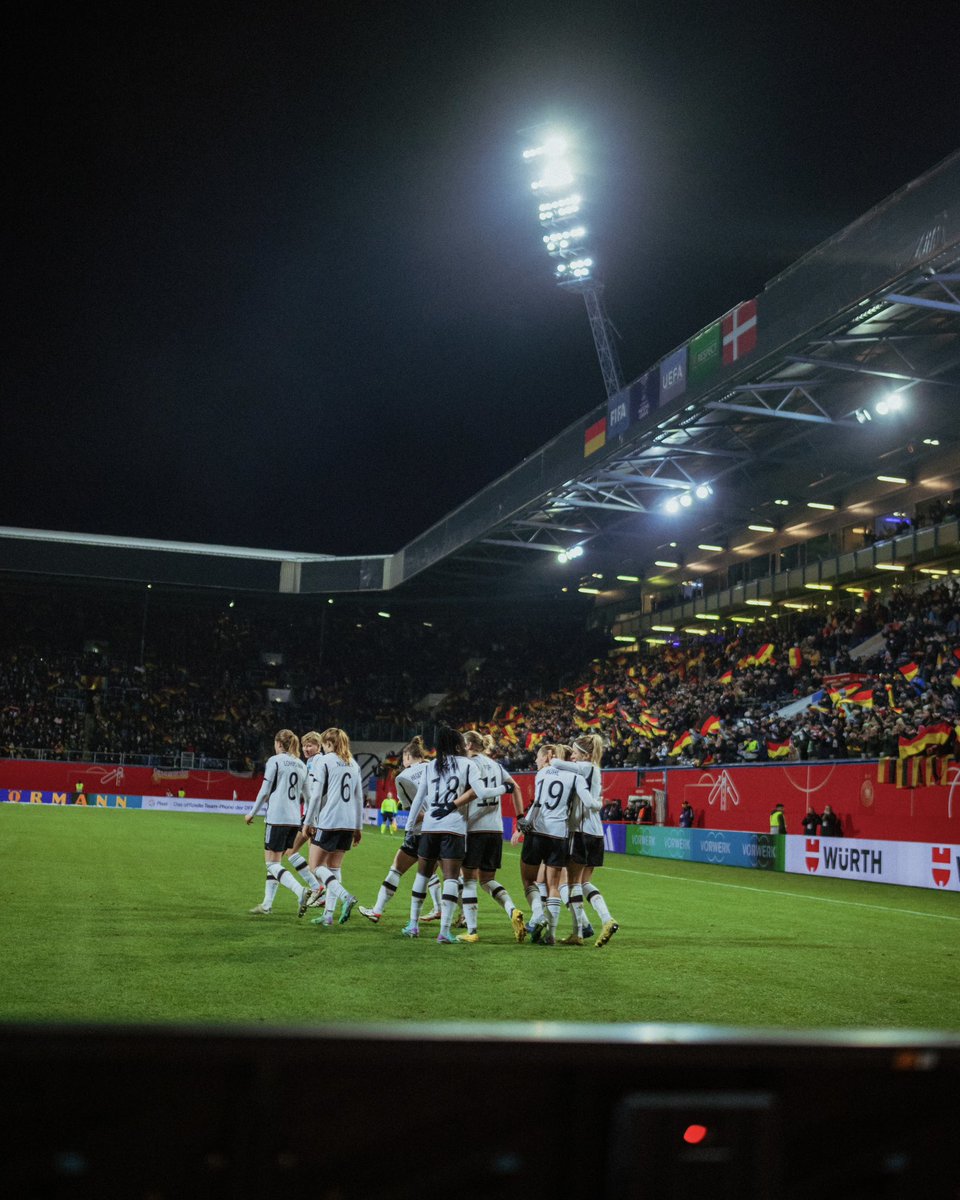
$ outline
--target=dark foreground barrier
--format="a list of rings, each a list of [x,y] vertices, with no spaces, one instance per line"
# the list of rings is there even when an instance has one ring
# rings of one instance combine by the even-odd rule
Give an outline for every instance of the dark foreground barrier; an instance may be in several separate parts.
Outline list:
[[[0,1177],[9,1196],[174,1198],[308,1195],[319,1200],[414,1200],[437,1195],[504,1200],[579,1195],[603,1197],[865,1197],[957,1194],[956,1098],[960,1087],[960,1038],[893,1033],[842,1034],[820,1038],[676,1026],[420,1026],[303,1031],[0,1026],[0,1067],[4,1079]]]

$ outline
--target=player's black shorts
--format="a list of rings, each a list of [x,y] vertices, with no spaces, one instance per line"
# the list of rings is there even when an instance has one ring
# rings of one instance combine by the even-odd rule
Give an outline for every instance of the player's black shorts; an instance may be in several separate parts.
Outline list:
[[[537,866],[541,864],[551,867],[562,868],[567,865],[569,854],[569,839],[554,838],[536,833],[532,833],[525,836],[521,854],[521,861],[530,866]]]
[[[400,848],[403,853],[414,859],[419,856],[419,842],[420,834],[416,832],[408,832],[404,838]]]
[[[449,859],[462,861],[464,859],[466,839],[464,835],[440,832],[420,833],[418,849],[418,856],[426,860]]]
[[[268,823],[265,827],[265,837],[264,846],[265,850],[277,852],[284,852],[293,846],[299,826],[273,825]]]
[[[575,864],[592,867],[599,867],[603,865],[604,857],[604,837],[577,832],[573,836],[569,861]]]
[[[462,865],[466,868],[477,868],[483,871],[495,871],[499,869],[502,863],[503,837],[501,833],[479,831],[481,832],[470,832],[467,837],[466,852]]]
[[[329,831],[319,830],[313,840],[313,844],[318,846],[323,850],[329,852],[347,851],[352,847],[354,834],[352,830],[333,830]]]

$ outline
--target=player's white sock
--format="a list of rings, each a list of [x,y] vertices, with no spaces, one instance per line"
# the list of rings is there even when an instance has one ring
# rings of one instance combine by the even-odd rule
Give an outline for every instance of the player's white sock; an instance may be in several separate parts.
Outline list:
[[[441,907],[441,901],[442,897],[440,877],[436,874],[432,874],[427,885],[433,907],[433,911],[439,911]]]
[[[317,872],[326,889],[324,897],[324,908],[325,914],[332,914],[342,896],[346,894],[345,890],[332,869],[321,866]]]
[[[536,886],[540,895],[542,904],[546,901],[548,894],[546,882],[538,882]]]
[[[463,881],[462,899],[463,911],[466,922],[468,933],[476,933],[478,925],[477,901],[478,893],[477,879]]]
[[[427,878],[418,872],[415,879],[411,895],[410,924],[417,924],[419,919],[420,912],[427,893],[428,882]]]
[[[385,909],[387,905],[393,898],[396,893],[399,883],[401,877],[395,869],[391,868],[388,872],[386,878],[380,888],[375,907],[375,911],[382,913]]]
[[[579,885],[575,885],[570,891],[569,907],[573,918],[573,931],[575,935],[580,936],[583,923],[583,888]]]
[[[506,889],[497,880],[490,880],[482,883],[482,888],[503,908],[509,917],[516,906]]]
[[[265,909],[272,909],[276,894],[279,885],[276,879],[268,873],[266,879],[264,894],[262,905]]]
[[[311,890],[315,889],[318,885],[318,881],[317,877],[310,869],[307,860],[299,853],[295,853],[287,856],[289,862],[292,868],[308,881]]]
[[[600,892],[591,884],[586,884],[583,889],[584,900],[590,903],[598,915],[601,921],[605,924],[609,922],[613,919],[604,899]]]
[[[550,934],[555,937],[558,925],[562,904],[559,895],[555,897],[548,897],[546,904],[547,917]]]
[[[293,892],[299,900],[303,892],[303,887],[290,871],[285,868],[279,863],[270,863],[267,867],[268,872],[272,875],[275,880]]]
[[[559,896],[563,906],[569,906],[570,889],[568,884],[561,884],[559,887]]]
[[[441,918],[440,935],[449,935],[458,904],[458,889],[456,880],[445,880],[444,882],[441,900]]]
[[[536,884],[531,884],[525,888],[525,895],[531,911],[531,922],[538,923],[544,919],[543,903],[539,888]]]

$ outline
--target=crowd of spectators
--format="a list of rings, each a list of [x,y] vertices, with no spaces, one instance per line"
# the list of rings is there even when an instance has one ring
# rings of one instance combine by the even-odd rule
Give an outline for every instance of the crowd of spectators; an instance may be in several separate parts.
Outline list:
[[[956,747],[960,680],[960,580],[949,576],[924,589],[894,588],[843,605],[831,604],[699,638],[687,636],[624,654],[604,634],[585,630],[582,613],[466,612],[425,622],[421,611],[384,616],[358,602],[229,604],[224,598],[86,589],[64,597],[47,589],[5,587],[0,593],[0,754],[12,757],[37,754],[67,759],[190,754],[251,770],[260,764],[279,723],[305,729],[341,724],[358,737],[399,741],[443,723],[490,730],[511,769],[530,768],[539,741],[568,741],[587,729],[603,736],[606,766],[682,765],[764,760],[896,756],[902,741],[939,722],[951,730],[935,751],[948,754]]]

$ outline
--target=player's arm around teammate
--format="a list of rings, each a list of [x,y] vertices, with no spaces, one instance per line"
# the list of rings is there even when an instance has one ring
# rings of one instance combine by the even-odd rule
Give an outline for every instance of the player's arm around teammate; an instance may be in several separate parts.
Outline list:
[[[600,764],[602,757],[602,739],[597,735],[583,735],[572,742],[570,761],[553,764],[561,771],[573,771],[583,778],[591,797],[590,805],[584,804],[580,828],[575,830],[567,869],[569,888],[569,904],[574,923],[573,932],[566,941],[572,944],[581,944],[583,938],[593,936],[594,931],[584,914],[584,903],[589,901],[600,918],[603,927],[595,945],[603,947],[620,928],[613,918],[602,894],[592,883],[593,871],[604,862],[603,822],[600,818],[602,783]]]

